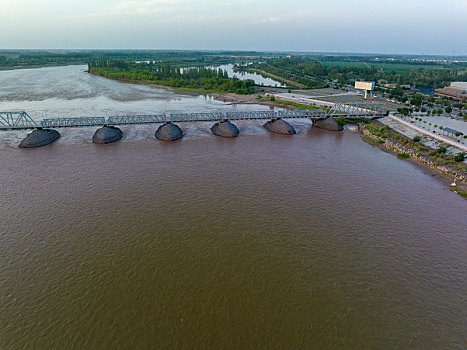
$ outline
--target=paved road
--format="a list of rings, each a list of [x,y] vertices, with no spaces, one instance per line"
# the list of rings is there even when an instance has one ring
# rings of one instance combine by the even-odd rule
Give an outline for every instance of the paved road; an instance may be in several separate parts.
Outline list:
[[[414,130],[418,132],[439,140],[445,143],[455,147],[462,150],[462,151],[467,152],[467,146],[460,144],[460,143],[441,135],[438,135],[428,131],[416,126],[409,122],[405,121],[400,118],[390,114],[388,117],[399,122],[404,125],[409,127]]]

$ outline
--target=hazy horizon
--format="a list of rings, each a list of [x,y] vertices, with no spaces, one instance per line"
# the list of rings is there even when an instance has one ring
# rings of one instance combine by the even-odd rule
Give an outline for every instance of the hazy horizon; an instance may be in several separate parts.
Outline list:
[[[226,52],[266,54],[280,54],[303,55],[342,56],[370,56],[403,57],[414,57],[463,59],[467,59],[467,54],[423,54],[401,53],[362,52],[335,52],[305,51],[279,50],[265,50],[261,51],[257,50],[227,49],[184,49],[148,48],[63,48],[0,48],[0,52],[14,52],[18,51],[29,52],[36,52],[40,51],[47,52],[97,52],[101,51],[116,52],[199,52]]]
[[[118,50],[212,50],[331,53],[433,55],[454,56],[467,55],[467,0],[451,0],[441,3],[433,0],[393,1],[389,3],[379,3],[357,0],[350,3],[342,0],[293,0],[286,2],[259,0],[229,0],[215,3],[205,0],[103,0],[98,3],[90,0],[50,1],[45,4],[30,0],[3,0],[0,4],[0,31],[9,34],[0,36],[0,49],[50,49],[93,50],[97,49]]]

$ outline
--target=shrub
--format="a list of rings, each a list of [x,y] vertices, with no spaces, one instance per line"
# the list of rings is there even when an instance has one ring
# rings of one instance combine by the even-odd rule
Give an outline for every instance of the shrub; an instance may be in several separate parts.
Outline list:
[[[413,137],[413,141],[416,142],[420,142],[421,141],[421,137],[417,135],[418,136]]]
[[[465,154],[466,153],[462,152],[460,153],[459,153],[454,156],[454,160],[457,162],[463,162],[465,159]]]
[[[336,121],[339,125],[340,126],[342,127],[346,125],[346,122],[345,117],[341,116],[337,118],[336,117]]]
[[[397,156],[399,159],[408,159],[410,157],[409,154],[405,153],[398,153]]]
[[[437,150],[436,150],[438,154],[445,154],[447,152],[447,148],[443,146],[439,146]]]

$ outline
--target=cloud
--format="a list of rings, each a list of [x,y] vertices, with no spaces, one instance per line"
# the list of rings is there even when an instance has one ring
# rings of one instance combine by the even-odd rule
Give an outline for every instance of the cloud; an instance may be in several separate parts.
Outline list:
[[[121,15],[145,15],[160,12],[161,8],[166,8],[178,5],[189,2],[185,0],[147,0],[143,1],[131,0],[129,1],[121,1],[112,6],[110,10],[110,13]]]
[[[126,0],[124,1],[119,1],[112,5],[104,8],[99,11],[83,14],[66,16],[64,19],[78,20],[95,19],[99,18],[100,19],[112,17],[123,17],[146,16],[166,12],[175,9],[181,5],[187,5],[193,3],[188,0]]]
[[[280,20],[280,18],[275,16],[273,16],[263,19],[253,21],[252,23],[257,24],[274,23],[279,22]]]

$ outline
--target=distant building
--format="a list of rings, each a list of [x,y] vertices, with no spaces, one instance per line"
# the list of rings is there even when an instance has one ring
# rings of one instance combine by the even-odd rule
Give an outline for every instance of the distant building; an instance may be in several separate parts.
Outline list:
[[[452,82],[450,86],[453,87],[462,89],[467,90],[467,82]]]
[[[437,96],[446,97],[450,97],[461,100],[463,99],[467,99],[467,82],[452,82],[450,86],[435,90],[435,95]]]

